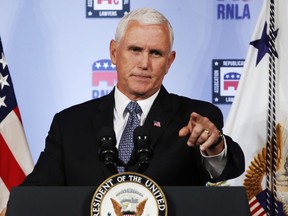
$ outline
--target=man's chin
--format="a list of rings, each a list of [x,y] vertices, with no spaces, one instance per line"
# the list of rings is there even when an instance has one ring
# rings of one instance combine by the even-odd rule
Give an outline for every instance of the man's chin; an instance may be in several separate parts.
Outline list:
[[[149,86],[145,86],[137,85],[139,86],[135,86],[130,92],[135,98],[136,96],[138,100],[143,100],[148,98],[157,92],[160,89],[152,88],[147,87]]]

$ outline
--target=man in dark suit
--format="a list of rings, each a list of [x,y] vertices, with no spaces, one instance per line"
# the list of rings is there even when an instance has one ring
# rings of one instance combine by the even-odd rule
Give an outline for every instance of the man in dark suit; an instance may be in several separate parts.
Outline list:
[[[222,134],[223,118],[221,111],[215,106],[207,102],[191,99],[168,93],[162,84],[163,80],[175,58],[176,54],[172,49],[173,43],[173,30],[168,20],[157,11],[145,8],[130,12],[120,22],[117,29],[115,39],[110,42],[110,55],[112,62],[117,67],[118,82],[112,92],[106,96],[71,107],[55,115],[48,135],[46,139],[46,146],[32,172],[24,181],[22,185],[100,185],[105,179],[113,174],[113,170],[107,168],[99,157],[99,141],[98,134],[102,127],[112,127],[116,133],[117,149],[120,144],[120,139],[130,114],[125,111],[126,105],[131,101],[135,101],[139,104],[142,111],[137,117],[140,122],[148,131],[153,155],[148,167],[140,171],[162,186],[171,185],[205,185],[207,181],[214,182],[230,179],[239,176],[244,170],[244,157],[241,148],[229,137]],[[128,164],[126,171],[140,172],[138,164]]]

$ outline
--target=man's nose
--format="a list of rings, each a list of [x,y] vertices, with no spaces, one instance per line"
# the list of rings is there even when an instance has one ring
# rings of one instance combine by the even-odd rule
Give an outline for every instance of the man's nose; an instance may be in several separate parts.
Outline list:
[[[141,54],[140,65],[142,69],[147,69],[149,64],[150,58],[149,52],[145,51],[144,50]]]

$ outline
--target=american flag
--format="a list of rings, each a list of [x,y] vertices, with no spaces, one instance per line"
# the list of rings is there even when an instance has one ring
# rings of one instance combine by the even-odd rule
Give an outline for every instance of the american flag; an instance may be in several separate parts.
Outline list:
[[[154,126],[157,127],[161,127],[161,122],[157,121],[154,121]]]
[[[251,214],[251,215],[260,216],[265,216],[267,215],[265,210],[261,204],[261,202],[265,204],[265,194],[263,192],[259,195],[255,196],[251,199],[249,201],[249,206]],[[262,195],[261,196],[261,197],[258,196]],[[259,200],[260,199],[262,200]]]
[[[0,39],[0,211],[6,207],[10,191],[12,187],[17,186],[23,181],[27,174],[31,172],[33,168],[33,163],[25,135],[15,95],[11,78],[3,50],[1,38]]]

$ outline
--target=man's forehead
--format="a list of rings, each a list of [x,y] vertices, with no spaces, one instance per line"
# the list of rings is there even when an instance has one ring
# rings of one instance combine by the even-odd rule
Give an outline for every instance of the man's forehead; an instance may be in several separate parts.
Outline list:
[[[129,22],[123,35],[128,34],[132,31],[139,32],[145,31],[144,32],[150,31],[148,32],[152,33],[157,34],[169,35],[169,31],[166,25],[162,24],[148,24],[137,22],[139,21],[131,20],[133,21],[129,21]]]

